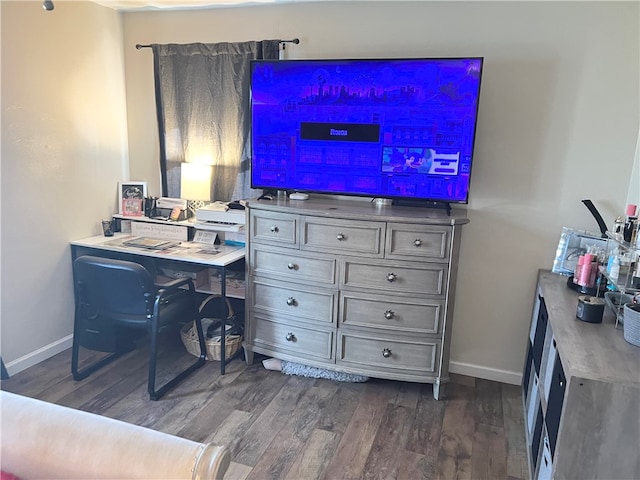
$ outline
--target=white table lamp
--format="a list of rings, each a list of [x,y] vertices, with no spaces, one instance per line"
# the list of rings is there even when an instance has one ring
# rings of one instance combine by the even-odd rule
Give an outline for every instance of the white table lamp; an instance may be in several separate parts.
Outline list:
[[[202,207],[211,200],[212,165],[189,163],[186,162],[181,164],[181,198],[187,200],[187,207],[193,217],[197,209]]]

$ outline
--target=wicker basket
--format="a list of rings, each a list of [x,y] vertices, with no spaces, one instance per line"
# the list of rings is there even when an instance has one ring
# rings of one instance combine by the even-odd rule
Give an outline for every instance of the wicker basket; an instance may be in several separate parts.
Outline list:
[[[194,356],[200,356],[200,348],[197,329],[194,324],[185,324],[181,330],[181,339],[187,351]],[[217,336],[210,339],[205,340],[207,351],[207,360],[214,361],[221,361],[221,337]],[[226,335],[225,342],[225,358],[229,358],[238,351],[242,343],[242,335]]]
[[[212,334],[211,325],[226,315],[227,333],[225,340],[225,359],[230,357],[238,351],[242,343],[242,331],[237,331],[228,332],[235,320],[235,313],[232,305],[228,298],[223,299],[218,295],[210,295],[201,303],[198,309],[199,315],[202,319],[203,329],[207,337]],[[200,356],[200,349],[197,330],[193,322],[182,327],[181,332],[181,338],[184,345],[188,352],[195,356]],[[214,361],[221,361],[221,337],[218,335],[211,338],[206,338],[205,342],[207,349],[207,360]]]
[[[624,305],[624,323],[623,325],[624,339],[628,342],[636,346],[640,346],[640,304],[628,303]]]

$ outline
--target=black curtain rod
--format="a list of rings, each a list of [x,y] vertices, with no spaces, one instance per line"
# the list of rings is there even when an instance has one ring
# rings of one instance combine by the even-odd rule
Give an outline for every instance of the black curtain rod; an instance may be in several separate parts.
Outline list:
[[[279,40],[279,43],[286,43],[299,44],[300,40],[297,38],[293,38],[295,39],[287,40]],[[151,48],[152,46],[153,45],[147,44],[148,45],[141,44],[137,44],[136,43],[135,48],[139,50],[143,48]]]

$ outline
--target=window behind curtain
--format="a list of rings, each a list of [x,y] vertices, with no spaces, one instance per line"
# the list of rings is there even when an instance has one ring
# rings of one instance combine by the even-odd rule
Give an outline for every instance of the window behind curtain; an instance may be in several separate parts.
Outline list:
[[[250,59],[277,59],[279,52],[279,40],[266,40],[237,43],[153,45],[156,98],[160,141],[160,162],[163,196],[180,197],[180,166],[181,162],[204,163],[213,166],[211,200],[228,201],[251,197],[249,164],[250,156]]]

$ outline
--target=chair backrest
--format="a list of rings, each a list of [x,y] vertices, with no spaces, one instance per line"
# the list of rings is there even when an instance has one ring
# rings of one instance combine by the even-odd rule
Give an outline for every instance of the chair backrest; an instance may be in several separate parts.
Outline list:
[[[153,303],[158,289],[150,273],[142,265],[132,262],[92,256],[79,256],[74,262],[74,280],[76,284],[77,300],[94,313],[108,317],[126,317],[132,320],[136,317],[146,317],[153,313]]]

